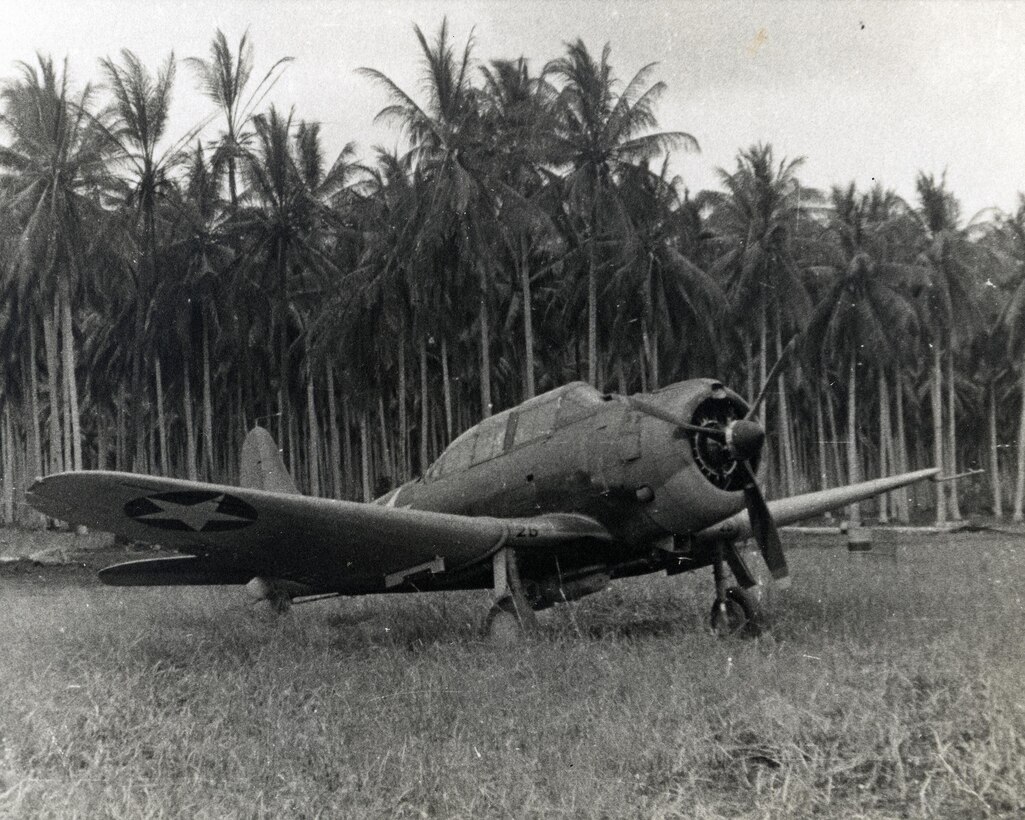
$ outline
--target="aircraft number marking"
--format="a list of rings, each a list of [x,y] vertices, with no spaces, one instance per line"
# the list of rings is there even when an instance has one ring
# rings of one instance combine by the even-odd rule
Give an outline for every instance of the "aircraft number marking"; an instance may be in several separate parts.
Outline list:
[[[519,525],[514,537],[519,538],[534,538],[539,537],[540,533],[537,527],[526,525]]]

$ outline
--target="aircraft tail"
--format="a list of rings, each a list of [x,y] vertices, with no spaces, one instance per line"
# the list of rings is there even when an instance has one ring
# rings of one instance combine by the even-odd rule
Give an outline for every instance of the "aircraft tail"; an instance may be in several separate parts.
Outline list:
[[[280,451],[270,432],[256,425],[247,435],[242,448],[240,462],[240,487],[290,494],[300,494],[281,457]]]

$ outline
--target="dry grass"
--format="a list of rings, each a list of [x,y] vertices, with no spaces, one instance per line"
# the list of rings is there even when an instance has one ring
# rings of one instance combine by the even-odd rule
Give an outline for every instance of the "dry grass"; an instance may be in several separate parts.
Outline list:
[[[239,590],[123,590],[0,580],[4,610],[0,713],[0,815],[75,817],[792,817],[1015,816],[1025,811],[1024,538],[975,535],[904,539],[898,563],[820,547],[836,539],[801,539],[809,549],[791,551],[795,588],[776,597],[773,636],[753,642],[717,641],[703,630],[710,597],[708,577],[640,578],[543,616],[543,635],[512,648],[492,648],[475,637],[487,596],[466,594],[340,600],[302,606],[280,621],[246,603]]]

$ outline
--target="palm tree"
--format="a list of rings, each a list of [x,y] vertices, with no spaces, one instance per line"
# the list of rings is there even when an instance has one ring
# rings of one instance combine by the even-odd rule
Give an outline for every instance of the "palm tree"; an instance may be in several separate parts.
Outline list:
[[[684,132],[649,132],[657,126],[655,107],[666,86],[662,81],[647,85],[656,64],[652,63],[641,68],[618,94],[610,61],[611,47],[606,44],[597,62],[582,41],[578,39],[567,46],[566,55],[547,64],[543,73],[563,82],[557,101],[557,122],[555,154],[558,163],[570,169],[566,180],[567,206],[573,215],[587,253],[587,332],[588,380],[593,386],[597,382],[598,345],[597,310],[599,267],[605,261],[598,258],[599,244],[614,232],[614,224],[623,217],[616,182],[627,168],[642,164],[671,149],[699,150],[697,139]]]
[[[92,227],[102,221],[97,192],[104,189],[108,180],[109,142],[104,129],[90,112],[94,92],[89,85],[73,98],[69,83],[66,62],[58,72],[51,58],[39,54],[38,67],[19,62],[19,79],[6,84],[0,94],[0,124],[10,133],[10,145],[0,146],[0,167],[11,176],[10,206],[21,229],[13,271],[22,303],[31,302],[45,318],[50,306],[60,328],[64,391],[56,389],[57,367],[55,348],[48,364],[52,419],[56,421],[57,396],[62,392],[67,397],[71,448],[70,467],[82,469],[82,444],[78,389],[75,376],[74,305],[82,273],[83,250],[91,245]],[[51,425],[51,456],[61,450],[59,431]],[[56,327],[48,335],[54,348]]]
[[[421,50],[422,73],[421,82],[428,99],[422,106],[382,72],[371,68],[360,68],[359,72],[384,88],[391,103],[379,112],[375,120],[396,123],[410,143],[409,166],[421,172],[428,187],[426,199],[430,206],[420,227],[420,242],[432,247],[447,245],[452,251],[453,280],[475,284],[480,355],[480,398],[482,415],[487,416],[492,412],[491,353],[492,291],[488,261],[499,231],[497,223],[498,205],[490,174],[494,169],[486,154],[487,141],[481,114],[481,93],[471,85],[473,39],[469,38],[460,54],[449,43],[448,24],[445,18],[432,45],[418,27],[413,27]]]
[[[147,315],[160,282],[157,215],[173,189],[172,175],[182,159],[181,145],[193,135],[189,132],[181,141],[162,151],[159,147],[166,135],[176,68],[173,54],[169,55],[154,78],[132,51],[123,49],[121,66],[108,58],[99,61],[113,100],[103,120],[106,132],[116,147],[115,166],[120,173],[122,210],[134,221],[133,237],[138,234],[140,248],[135,273],[135,294],[130,307],[134,315],[133,339],[132,394],[139,401],[145,393],[143,386],[144,361],[154,340],[147,337]],[[132,413],[136,434],[136,460],[142,459],[144,453],[145,417],[139,408]],[[162,369],[159,354],[155,354],[154,361],[159,416],[162,421]],[[162,466],[165,471],[171,466],[165,425],[160,423],[160,433]]]
[[[1006,354],[1011,361],[1018,359],[1021,369],[1021,406],[1017,442],[1017,470],[1012,515],[1014,521],[1019,522],[1023,520],[1025,508],[1025,330],[1025,237],[1025,195],[1019,194],[1018,206],[1014,213],[1000,218],[994,231],[995,249],[1006,273],[1009,292],[1005,299],[1000,321],[1006,331]]]
[[[727,193],[718,199],[709,221],[721,250],[712,272],[725,282],[734,326],[740,328],[749,369],[751,365],[752,332],[742,317],[757,316],[756,334],[759,348],[758,391],[765,386],[771,320],[777,356],[782,352],[783,326],[800,327],[810,312],[811,306],[795,254],[794,235],[797,223],[805,207],[801,201],[801,190],[796,174],[804,158],[775,162],[771,145],[760,144],[739,153],[735,172],[719,171],[719,177]],[[791,437],[784,372],[779,372],[778,393],[782,467],[785,493],[793,491],[796,479],[792,469],[795,459]]]
[[[254,50],[246,32],[241,36],[234,56],[222,31],[218,28],[210,47],[209,59],[187,58],[186,62],[197,73],[203,93],[214,102],[224,115],[225,127],[217,140],[213,163],[215,167],[226,166],[230,201],[233,210],[238,205],[237,167],[247,150],[252,134],[247,130],[257,108],[279,79],[292,57],[282,57],[275,62],[248,96],[246,92],[254,68]]]
[[[954,349],[971,336],[971,329],[979,319],[972,287],[972,272],[974,251],[965,234],[958,226],[960,208],[955,198],[946,188],[945,174],[938,181],[930,174],[920,173],[916,181],[920,207],[918,213],[925,235],[925,246],[919,258],[930,274],[924,300],[931,330],[933,357],[932,391],[934,438],[934,453],[938,466],[953,474],[957,472],[956,449]],[[947,433],[944,437],[942,417],[943,350],[946,354],[947,384]],[[955,520],[961,518],[956,482],[952,482],[949,489],[952,515]],[[947,518],[943,495],[943,484],[937,483],[937,522],[942,523]]]
[[[888,259],[887,234],[895,214],[896,198],[878,189],[859,197],[853,184],[845,189],[834,186],[831,196],[833,207],[828,228],[835,239],[833,264],[820,270],[832,280],[817,304],[807,329],[808,343],[838,357],[847,371],[847,457],[850,483],[861,481],[860,457],[858,451],[857,375],[859,366],[874,363],[880,374],[880,417],[885,428],[889,404],[886,394],[885,365],[897,357],[899,348],[916,330],[917,316],[914,306],[904,295],[902,288],[909,274],[909,266]],[[850,509],[853,526],[860,526],[860,507],[854,504]],[[886,431],[881,431],[881,447],[885,453]],[[885,469],[885,459],[881,458],[881,469]]]
[[[347,146],[329,172],[322,172],[317,128],[302,122],[293,127],[293,112],[284,117],[272,106],[268,113],[254,117],[254,149],[245,155],[242,168],[246,189],[242,196],[234,227],[244,239],[246,252],[242,265],[261,285],[272,311],[269,321],[271,344],[277,343],[278,379],[278,402],[283,443],[293,432],[290,410],[291,370],[291,341],[294,279],[300,291],[323,287],[322,275],[334,272],[334,264],[323,242],[324,228],[332,221],[327,201],[347,176],[352,147]]]
[[[630,327],[640,329],[640,345],[635,338],[631,349],[640,349],[642,383],[646,389],[658,389],[664,373],[668,381],[683,378],[697,370],[715,371],[719,363],[716,319],[725,312],[725,296],[719,282],[685,255],[698,250],[681,237],[681,220],[693,219],[690,200],[679,196],[680,178],[668,178],[668,157],[658,174],[640,166],[623,170],[620,186],[620,197],[628,218],[612,283],[616,297],[604,301],[616,306],[614,315],[607,317],[607,325],[615,332]],[[668,367],[664,367],[659,352],[668,348],[676,353]]]
[[[544,78],[531,76],[525,57],[514,60],[497,60],[481,70],[485,80],[483,113],[487,144],[486,151],[495,167],[494,175],[501,184],[505,195],[501,198],[500,241],[496,246],[508,260],[507,266],[517,274],[523,317],[524,352],[524,398],[535,396],[535,352],[532,277],[540,275],[542,271],[531,271],[540,264],[550,269],[552,257],[561,255],[562,248],[556,227],[540,201],[545,191],[544,166],[552,154],[555,122],[554,91]]]

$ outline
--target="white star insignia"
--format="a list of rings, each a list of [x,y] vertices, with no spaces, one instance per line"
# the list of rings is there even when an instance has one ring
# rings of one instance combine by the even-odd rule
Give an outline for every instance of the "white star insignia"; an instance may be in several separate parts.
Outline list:
[[[217,512],[224,495],[222,494],[206,501],[190,504],[185,504],[153,497],[147,498],[150,502],[161,508],[159,512],[148,513],[137,517],[141,521],[156,521],[160,520],[179,521],[194,531],[201,531],[210,521],[250,521],[245,517]]]

